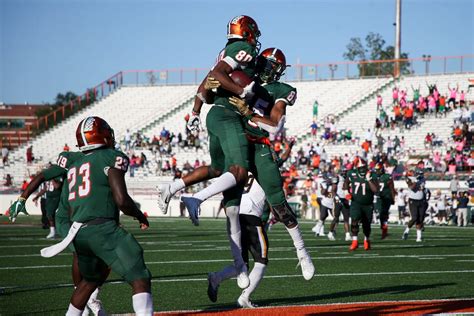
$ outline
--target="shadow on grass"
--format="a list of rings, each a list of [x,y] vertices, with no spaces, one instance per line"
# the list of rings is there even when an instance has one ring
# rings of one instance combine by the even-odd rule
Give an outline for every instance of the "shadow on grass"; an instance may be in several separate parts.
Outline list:
[[[349,291],[345,291],[319,295],[314,295],[295,297],[290,297],[260,300],[253,302],[262,307],[268,306],[283,305],[313,304],[322,304],[327,303],[328,300],[342,299],[350,297],[352,298],[360,296],[382,294],[391,294],[393,295],[404,294],[421,290],[433,289],[448,286],[456,285],[456,283],[433,283],[435,284],[419,285],[403,285],[384,287],[362,289]],[[209,313],[210,312],[217,312],[225,310],[231,310],[237,308],[235,304],[221,304],[223,305],[209,306],[210,305],[203,306],[203,312]],[[334,315],[334,312],[330,314]]]

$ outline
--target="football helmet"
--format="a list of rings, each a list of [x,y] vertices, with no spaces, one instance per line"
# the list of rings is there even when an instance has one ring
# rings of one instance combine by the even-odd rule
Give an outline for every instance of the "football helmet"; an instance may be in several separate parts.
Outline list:
[[[113,130],[105,120],[99,117],[95,116],[91,116],[84,119],[80,122],[76,130],[76,135],[77,145],[80,151],[86,151],[91,150],[102,147],[106,147],[113,148],[115,145],[115,139]]]
[[[227,39],[243,39],[247,42],[253,46],[257,48],[257,52],[260,48],[260,43],[258,40],[261,34],[257,24],[254,19],[248,16],[244,15],[234,17],[228,24],[227,27]]]
[[[375,171],[378,175],[382,175],[385,172],[383,163],[380,162],[375,165]]]
[[[269,83],[274,81],[278,81],[283,74],[287,66],[286,63],[286,58],[284,54],[280,49],[274,48],[266,48],[257,58],[257,66],[256,70],[262,82]]]
[[[368,167],[366,161],[360,158],[357,164],[356,169],[357,167],[357,172],[359,175],[360,176],[365,176],[368,170]]]

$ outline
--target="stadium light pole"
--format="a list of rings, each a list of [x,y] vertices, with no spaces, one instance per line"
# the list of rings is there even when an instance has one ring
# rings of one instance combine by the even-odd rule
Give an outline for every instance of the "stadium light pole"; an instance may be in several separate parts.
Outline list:
[[[395,27],[395,49],[394,53],[395,63],[394,75],[397,79],[398,78],[400,74],[400,65],[399,61],[401,52],[401,0],[395,0],[396,2],[396,16],[394,25]]]

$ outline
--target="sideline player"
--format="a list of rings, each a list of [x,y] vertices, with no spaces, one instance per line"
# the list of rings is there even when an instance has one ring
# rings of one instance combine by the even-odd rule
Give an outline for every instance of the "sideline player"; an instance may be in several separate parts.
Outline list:
[[[145,264],[143,257],[143,250],[134,237],[118,225],[119,217],[119,208],[124,214],[134,217],[139,221],[141,229],[147,229],[149,224],[147,219],[128,195],[124,178],[127,170],[129,161],[127,156],[121,152],[113,149],[115,144],[114,133],[106,121],[98,117],[87,117],[79,123],[76,132],[76,139],[79,148],[85,155],[73,162],[68,171],[67,178],[69,191],[68,200],[72,212],[71,221],[83,224],[74,238],[74,244],[78,256],[79,268],[83,278],[72,295],[67,315],[81,315],[86,304],[88,298],[95,289],[105,281],[104,275],[99,272],[109,267],[129,283],[133,290],[133,309],[137,315],[153,315],[153,303],[151,293],[151,275]]]
[[[375,171],[379,185],[379,192],[375,195],[375,199],[374,208],[378,211],[380,218],[381,232],[381,239],[385,239],[388,234],[388,227],[389,211],[390,207],[394,204],[396,193],[392,176],[386,173],[383,163],[378,162],[375,167]]]
[[[424,181],[413,176],[407,176],[406,181],[408,187],[409,209],[411,217],[410,221],[408,223],[402,236],[402,240],[406,240],[408,237],[410,229],[416,223],[416,231],[417,235],[416,242],[422,242],[422,233],[424,218],[426,209],[425,204]]]
[[[350,189],[351,197],[350,211],[351,219],[352,243],[349,250],[352,251],[358,249],[358,241],[359,223],[362,222],[363,232],[365,236],[364,241],[364,250],[371,250],[370,236],[371,230],[371,222],[373,214],[373,207],[374,195],[380,190],[376,179],[376,175],[368,170],[367,163],[361,158],[359,158],[356,169],[350,170],[344,184],[344,189]]]
[[[350,211],[349,213],[350,206],[347,197],[348,191],[343,189],[344,183],[347,176],[347,171],[344,166],[341,170],[339,175],[337,175],[337,187],[335,201],[334,213],[334,217],[330,225],[328,236],[328,240],[335,240],[336,232],[336,226],[339,222],[339,218],[342,212],[343,218],[343,223],[345,234],[345,241],[352,241],[351,235],[349,231],[349,223]]]
[[[320,187],[321,197],[317,199],[320,206],[320,214],[319,219],[313,230],[316,236],[325,236],[324,231],[324,223],[326,219],[331,212],[334,217],[333,211],[335,206],[335,197],[337,189],[337,177],[326,176],[320,183]],[[332,239],[328,236],[329,240],[335,240],[334,236]]]

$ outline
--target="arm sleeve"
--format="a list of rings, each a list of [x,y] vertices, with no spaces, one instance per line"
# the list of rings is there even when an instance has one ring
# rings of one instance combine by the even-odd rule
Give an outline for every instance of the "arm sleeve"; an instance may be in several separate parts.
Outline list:
[[[67,170],[57,165],[52,165],[51,167],[42,171],[44,178],[48,181],[53,179],[56,178],[64,176],[66,174]]]

